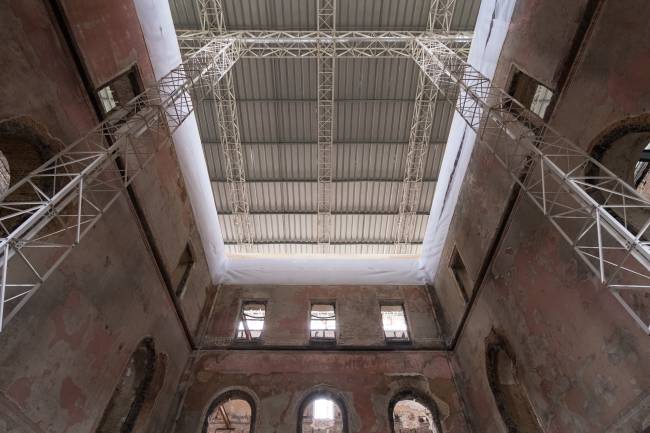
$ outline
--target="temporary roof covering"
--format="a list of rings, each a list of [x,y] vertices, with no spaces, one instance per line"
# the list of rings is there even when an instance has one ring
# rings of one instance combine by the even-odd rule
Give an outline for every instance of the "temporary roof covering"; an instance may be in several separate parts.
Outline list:
[[[250,214],[253,224],[253,246],[248,252],[283,255],[317,253],[317,59],[247,59],[238,60],[233,71],[246,179],[249,187]],[[399,209],[399,192],[403,180],[419,70],[413,60],[389,58],[337,59],[335,74],[335,127],[333,153],[333,227],[330,254],[374,255],[394,253],[395,230]],[[391,30],[424,31],[431,0],[337,0],[336,28],[340,30]],[[223,0],[227,30],[314,30],[316,26],[316,0]],[[208,100],[196,107],[196,114],[223,238],[227,249],[234,251],[236,240],[233,215],[228,200],[224,161],[219,143],[219,132]],[[409,234],[409,245],[401,249],[402,254],[419,255],[424,236],[453,112],[450,104],[440,103],[436,107],[429,148],[425,157],[424,179],[413,232]],[[200,29],[196,0],[169,0],[176,29]],[[452,23],[452,30],[473,30],[481,0],[458,0]]]

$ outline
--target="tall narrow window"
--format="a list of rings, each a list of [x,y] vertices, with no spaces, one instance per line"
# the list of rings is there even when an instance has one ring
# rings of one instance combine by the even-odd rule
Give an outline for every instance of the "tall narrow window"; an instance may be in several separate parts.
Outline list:
[[[344,413],[342,407],[337,398],[327,392],[323,393],[319,393],[307,399],[301,406],[301,417],[299,420],[299,433],[342,433],[346,432],[346,422]]]
[[[172,283],[175,288],[176,297],[181,297],[187,285],[187,283],[192,268],[194,264],[194,259],[191,244],[188,243],[182,253],[177,266],[172,277]]]
[[[381,305],[380,309],[382,318],[382,324],[386,341],[389,342],[406,342],[410,341],[406,317],[403,305],[399,304],[389,304],[385,305]]]
[[[462,259],[455,246],[451,257],[450,264],[450,268],[463,298],[466,302],[469,298],[471,289],[471,284],[468,272]]]
[[[312,340],[327,341],[336,341],[336,321],[335,304],[312,304],[310,315],[310,336]]]
[[[124,107],[139,94],[142,92],[142,89],[137,68],[133,67],[128,71],[115,78],[97,90],[97,96],[100,102],[105,115],[113,112],[119,108]]]
[[[260,339],[264,328],[265,315],[266,311],[266,306],[264,303],[256,302],[245,302],[242,306],[237,332],[237,339],[251,341]]]
[[[523,105],[542,118],[546,116],[546,111],[552,99],[553,95],[552,90],[548,88],[523,72],[516,69],[510,87],[510,95],[512,96]]]

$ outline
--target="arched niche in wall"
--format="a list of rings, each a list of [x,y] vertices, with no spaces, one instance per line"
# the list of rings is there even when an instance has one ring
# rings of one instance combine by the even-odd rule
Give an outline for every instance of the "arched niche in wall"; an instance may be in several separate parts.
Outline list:
[[[320,389],[310,393],[307,397],[303,399],[298,409],[298,433],[319,433],[323,432],[334,433],[348,433],[348,429],[347,410],[342,396],[331,390]]]
[[[413,390],[405,390],[396,394],[391,400],[389,404],[388,413],[389,420],[391,427],[390,433],[442,433],[442,429],[440,423],[437,408],[432,399],[421,393]]]
[[[0,196],[4,196],[12,188],[30,173],[42,165],[63,148],[62,143],[50,136],[45,127],[28,117],[24,116],[18,116],[4,119],[0,119]],[[27,185],[16,188],[2,200],[8,202],[28,202],[39,198],[38,194],[33,187]],[[51,179],[43,178],[34,181],[35,186],[46,194],[51,194],[53,186]],[[10,230],[20,224],[27,216],[23,215],[3,220],[6,230]],[[4,210],[3,215],[8,214]]]
[[[223,432],[242,433],[254,433],[255,429],[256,411],[256,406],[255,401],[251,395],[244,391],[240,390],[230,390],[221,394],[213,401],[208,409],[203,425],[202,433],[219,433]]]
[[[486,341],[486,369],[488,382],[496,403],[497,407],[508,433],[539,433],[543,432],[535,415],[526,391],[518,377],[518,369],[513,350],[507,341],[493,331]]]
[[[98,427],[95,433],[129,433],[133,431],[135,426],[143,421],[140,417],[145,407],[151,406],[164,378],[164,363],[156,375],[157,362],[153,339],[145,338],[138,345],[132,354],[122,375],[105,410]],[[158,386],[151,386],[158,382]],[[155,377],[159,380],[154,381]]]

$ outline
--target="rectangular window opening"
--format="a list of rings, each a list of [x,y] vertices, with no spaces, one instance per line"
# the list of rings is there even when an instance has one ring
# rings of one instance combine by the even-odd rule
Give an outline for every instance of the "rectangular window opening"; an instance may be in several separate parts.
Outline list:
[[[382,319],[382,324],[386,341],[393,342],[406,342],[410,341],[407,323],[403,305],[399,304],[389,304],[385,305],[381,305],[380,308]]]
[[[554,95],[552,90],[542,84],[522,71],[516,70],[513,76],[509,91],[510,95],[541,118],[544,119],[549,105]]]
[[[469,276],[469,274],[461,257],[456,247],[454,247],[449,265],[462,296],[466,303],[469,299],[472,285]]]
[[[176,296],[181,297],[185,290],[190,274],[192,268],[194,264],[194,259],[191,244],[188,242],[180,258],[177,266],[174,272],[173,278],[173,282],[175,289]]]
[[[264,327],[266,308],[265,303],[259,302],[245,302],[242,306],[237,332],[237,339],[249,341],[257,340],[261,338]]]
[[[335,305],[331,303],[320,303],[318,304],[312,304],[310,314],[310,338],[314,340],[336,340],[336,318]]]
[[[115,78],[97,90],[97,95],[101,104],[105,117],[117,111],[121,108],[125,108],[134,98],[142,92],[138,71],[135,66],[128,71]]]

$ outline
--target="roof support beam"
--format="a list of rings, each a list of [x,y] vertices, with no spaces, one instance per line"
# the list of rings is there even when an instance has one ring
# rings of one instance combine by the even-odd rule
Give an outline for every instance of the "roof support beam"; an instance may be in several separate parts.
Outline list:
[[[333,39],[324,39],[318,41],[318,106],[317,110],[318,124],[317,174],[318,178],[317,195],[317,209],[318,213],[317,226],[317,241],[323,253],[327,253],[333,228],[331,211],[333,199],[332,176],[333,172],[332,161],[335,109],[334,99],[335,79],[335,57],[336,47]],[[335,29],[336,5],[336,0],[318,0],[317,21],[318,31],[332,35]]]
[[[202,31],[211,32],[218,34],[225,32],[225,22],[223,10],[222,0],[196,0],[200,18],[200,23]]]
[[[330,43],[334,45],[334,55],[338,58],[412,58],[412,43],[419,37],[426,36],[427,32],[365,31],[324,31],[239,31],[223,33],[220,37],[230,40],[238,40],[241,44],[242,58],[319,58],[320,45]],[[178,30],[177,34],[180,48],[185,55],[195,51],[214,38],[215,34],[211,31],[195,30]],[[472,32],[449,32],[445,34],[438,33],[437,37],[444,39],[448,46],[466,52],[473,36]]]
[[[433,83],[424,72],[420,71],[410,132],[405,171],[400,197],[398,224],[395,230],[395,253],[400,254],[404,245],[408,245],[415,231],[417,207],[420,201],[426,154],[429,150],[429,142],[436,108],[437,90]],[[428,23],[428,32],[432,34],[436,32],[444,34],[449,33],[456,0],[432,0]]]
[[[225,164],[226,177],[229,191],[228,198],[235,220],[236,238],[244,251],[252,242],[254,229],[249,215],[250,201],[246,179],[243,153],[241,143],[237,107],[232,72],[228,71],[222,80],[211,81],[208,95],[212,95],[216,100],[217,112],[215,118],[220,133],[219,137]],[[226,31],[222,0],[197,0],[201,22],[202,30],[215,35],[221,35]]]

